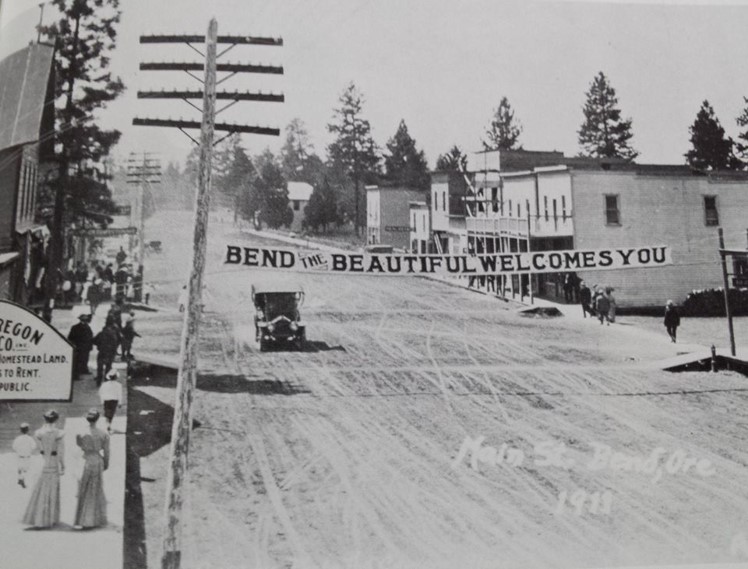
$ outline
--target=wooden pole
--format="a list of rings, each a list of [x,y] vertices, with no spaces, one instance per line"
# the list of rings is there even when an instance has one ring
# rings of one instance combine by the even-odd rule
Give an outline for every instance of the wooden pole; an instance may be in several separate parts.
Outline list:
[[[527,253],[531,252],[531,214],[528,206],[527,219]],[[533,276],[532,272],[528,272],[528,284],[530,300],[530,304],[533,305],[534,303],[533,280]]]
[[[188,287],[188,299],[181,339],[181,359],[177,382],[177,392],[170,450],[170,465],[167,481],[166,524],[161,563],[162,569],[179,569],[181,561],[181,518],[184,487],[186,480],[191,424],[190,412],[196,377],[198,350],[198,335],[202,304],[201,297],[205,260],[211,181],[211,166],[214,130],[216,93],[216,63],[217,21],[211,18],[206,39],[206,53],[203,110],[200,143],[200,157],[193,243],[193,264]]]
[[[729,334],[731,354],[733,357],[736,356],[736,351],[732,315],[729,300],[729,287],[726,254],[723,250],[725,249],[723,230],[720,226],[718,229],[721,264],[723,279],[724,295],[726,315],[728,323]]]

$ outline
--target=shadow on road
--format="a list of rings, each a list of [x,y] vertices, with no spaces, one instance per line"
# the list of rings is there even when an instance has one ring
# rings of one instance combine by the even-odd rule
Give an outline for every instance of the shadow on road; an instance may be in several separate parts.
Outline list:
[[[196,384],[197,390],[219,393],[245,393],[255,395],[293,395],[310,393],[310,391],[297,384],[286,381],[260,379],[234,374],[212,374],[204,373],[198,375]],[[178,371],[154,365],[137,367],[130,385],[137,386],[147,386],[171,388],[176,388]],[[173,408],[154,399],[151,409],[158,409],[160,405],[167,407],[170,414],[163,418],[171,426]],[[136,392],[135,397],[146,396],[141,392]],[[151,415],[158,416],[159,412],[155,412]]]
[[[307,341],[304,346],[304,352],[310,352],[314,353],[318,352],[335,351],[346,352],[346,349],[342,346],[329,346],[326,342],[320,341]]]

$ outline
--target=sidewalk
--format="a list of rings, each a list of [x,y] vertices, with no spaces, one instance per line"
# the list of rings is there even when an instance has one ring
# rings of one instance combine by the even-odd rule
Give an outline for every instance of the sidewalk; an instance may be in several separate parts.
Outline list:
[[[123,534],[125,482],[126,400],[119,407],[112,426],[110,466],[104,475],[104,486],[107,498],[108,526],[88,531],[77,531],[72,528],[77,496],[77,485],[83,469],[82,453],[75,443],[75,435],[88,431],[88,425],[84,418],[86,411],[93,406],[102,411],[93,377],[73,382],[73,397],[70,403],[46,402],[10,403],[0,402],[0,491],[3,497],[0,513],[0,544],[3,560],[0,565],[14,569],[121,569],[123,565]],[[20,522],[42,464],[41,455],[35,454],[25,490],[17,484],[16,459],[11,447],[20,423],[29,422],[32,432],[43,424],[42,414],[49,408],[55,408],[61,415],[57,425],[65,431],[65,473],[61,478],[61,516],[59,525],[49,530],[29,530]],[[77,306],[70,310],[57,310],[53,317],[53,324],[65,336],[82,311],[88,311],[88,306]],[[108,306],[100,305],[92,323],[94,334],[102,328]],[[126,381],[125,363],[114,362],[124,388]],[[95,349],[89,369],[95,370]],[[103,415],[98,426],[106,428]]]

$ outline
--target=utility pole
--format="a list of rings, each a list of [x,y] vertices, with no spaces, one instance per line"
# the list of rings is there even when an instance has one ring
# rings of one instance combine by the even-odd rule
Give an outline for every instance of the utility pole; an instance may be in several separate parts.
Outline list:
[[[135,301],[140,302],[142,298],[144,280],[145,218],[144,198],[146,189],[152,194],[152,185],[161,183],[161,166],[159,158],[151,158],[156,153],[148,152],[142,152],[142,159],[138,157],[136,153],[131,153],[128,159],[127,168],[127,183],[138,185],[137,193],[131,211],[131,226],[138,226],[137,241],[138,253],[137,257],[138,263],[136,270],[134,292]],[[130,248],[131,257],[133,247],[131,239]]]
[[[214,131],[226,131],[228,136],[237,132],[280,135],[279,129],[214,122],[216,115],[241,100],[283,102],[283,95],[244,93],[216,93],[217,84],[240,72],[283,74],[283,67],[236,64],[217,64],[218,58],[237,45],[256,45],[281,46],[283,40],[242,36],[217,36],[217,20],[211,19],[206,36],[141,36],[140,43],[184,43],[205,57],[204,63],[141,63],[140,70],[183,70],[203,84],[203,91],[139,92],[138,98],[179,98],[199,110],[189,99],[203,98],[202,121],[150,119],[132,119],[135,125],[177,127],[200,147],[192,264],[188,289],[188,301],[182,331],[180,346],[180,361],[177,383],[177,396],[171,437],[170,462],[167,481],[166,524],[161,561],[161,569],[178,569],[181,565],[181,517],[190,441],[191,419],[191,407],[196,381],[200,316],[202,305],[202,287],[205,263],[212,169],[212,152],[214,143]],[[199,142],[184,131],[190,128],[200,128]],[[232,99],[223,109],[216,110],[216,99]],[[204,55],[191,44],[205,41]],[[216,48],[218,43],[231,45],[219,54]],[[204,70],[203,81],[190,72]],[[216,74],[220,72],[230,73],[219,81]]]
[[[718,229],[719,243],[719,249],[721,260],[721,264],[723,280],[725,308],[728,325],[731,354],[734,358],[736,354],[736,350],[733,323],[732,314],[729,299],[729,284],[726,258],[729,253],[725,251],[723,230],[720,226]]]

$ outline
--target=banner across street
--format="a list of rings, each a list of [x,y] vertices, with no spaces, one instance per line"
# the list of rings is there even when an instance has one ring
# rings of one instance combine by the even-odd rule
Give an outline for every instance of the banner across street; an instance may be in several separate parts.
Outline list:
[[[429,275],[485,275],[546,273],[657,267],[672,264],[670,247],[665,246],[655,246],[590,250],[569,250],[509,253],[482,255],[439,255],[311,252],[285,248],[246,247],[235,245],[227,245],[225,263],[255,268],[299,272],[361,274],[382,274],[396,276]]]

